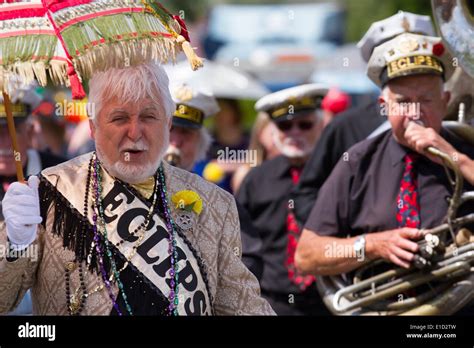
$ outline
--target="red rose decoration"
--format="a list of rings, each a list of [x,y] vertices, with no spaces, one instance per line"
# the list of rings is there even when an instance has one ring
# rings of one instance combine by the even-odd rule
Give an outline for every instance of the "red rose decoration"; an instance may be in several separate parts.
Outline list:
[[[445,50],[444,46],[441,42],[434,45],[432,50],[433,54],[437,56],[441,56],[444,52]]]

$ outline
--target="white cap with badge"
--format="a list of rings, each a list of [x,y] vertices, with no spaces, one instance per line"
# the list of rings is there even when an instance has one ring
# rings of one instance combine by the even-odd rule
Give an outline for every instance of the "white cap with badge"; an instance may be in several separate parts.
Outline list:
[[[310,111],[320,108],[321,102],[328,91],[328,87],[321,84],[307,84],[285,89],[267,95],[258,100],[255,105],[255,109],[258,111],[263,111],[268,113],[273,121],[277,122],[292,119],[300,115],[303,115]]]
[[[211,92],[203,89],[197,89],[190,86],[185,83],[181,83],[170,87],[171,94],[173,99],[176,104],[176,110],[173,116],[173,124],[179,126],[191,128],[201,128],[205,118],[217,114],[220,110],[218,103]]]
[[[446,81],[452,76],[454,69],[452,57],[443,44],[441,38],[437,37],[428,36],[406,33],[400,35],[389,41],[375,48],[368,64],[368,77],[381,88],[389,81],[398,77],[421,74],[434,74],[442,77]]]
[[[406,32],[431,36],[435,36],[435,31],[430,17],[407,12],[399,11],[397,14],[382,20],[373,23],[364,36],[357,45],[361,52],[363,59],[368,62],[372,53],[373,53],[374,48],[398,35]]]

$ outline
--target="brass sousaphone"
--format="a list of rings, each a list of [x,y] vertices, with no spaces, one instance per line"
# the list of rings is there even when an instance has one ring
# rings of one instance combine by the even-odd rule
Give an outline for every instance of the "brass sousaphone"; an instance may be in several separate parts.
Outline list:
[[[457,216],[458,208],[467,201],[474,200],[474,192],[462,192],[463,178],[455,161],[451,157],[435,148],[431,147],[426,150],[442,159],[453,189],[445,222],[436,228],[423,230],[424,237],[419,243],[420,249],[410,269],[402,269],[382,260],[378,260],[363,264],[355,271],[347,274],[319,277],[317,283],[319,291],[326,305],[333,314],[340,315],[447,315],[455,313],[474,300],[474,237],[465,226],[474,223],[474,211],[462,217]],[[432,0],[433,12],[441,33],[447,45],[465,72],[474,78],[474,0]],[[474,131],[462,120],[452,121],[442,124],[469,142],[474,144]],[[460,115],[463,116],[464,107],[460,106]]]
[[[334,276],[319,277],[317,283],[318,289],[326,305],[333,314],[340,315],[446,315],[455,313],[471,302],[474,297],[474,236],[463,226],[474,223],[474,212],[456,218],[458,209],[465,201],[474,200],[474,191],[462,193],[463,178],[455,161],[449,156],[432,147],[427,149],[431,154],[442,158],[449,178],[453,185],[453,191],[445,223],[435,228],[423,230],[424,238],[419,242],[420,247],[410,270],[396,267],[383,260],[377,260],[363,265],[353,273]],[[450,169],[455,177],[451,180],[452,175]]]
[[[451,93],[451,100],[448,112],[450,121],[445,121],[443,125],[458,135],[463,137],[472,144],[474,144],[474,41],[474,0],[432,0],[432,4],[434,17],[444,42],[448,47],[454,58],[453,64],[460,67],[455,72],[453,76],[447,83],[447,87]],[[453,121],[456,117],[457,113],[457,121]],[[470,120],[470,127],[468,124]]]

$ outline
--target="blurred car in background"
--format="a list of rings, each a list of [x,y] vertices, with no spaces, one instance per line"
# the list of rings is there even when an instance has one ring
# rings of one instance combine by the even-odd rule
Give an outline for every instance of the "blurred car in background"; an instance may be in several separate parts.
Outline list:
[[[367,64],[362,58],[359,50],[355,44],[347,44],[337,48],[331,55],[331,59],[321,60],[317,62],[315,69],[309,80],[310,83],[321,83],[338,89],[350,95],[351,99],[351,105],[355,107],[377,98],[380,92],[379,88],[367,77]]]
[[[208,58],[226,64],[231,64],[247,71],[259,79],[272,91],[307,82],[318,60],[330,59],[330,55],[337,47],[343,43],[345,23],[345,17],[343,9],[335,3],[313,3],[311,4],[251,5],[217,5],[210,12],[208,23],[207,32],[203,40],[203,47]]]

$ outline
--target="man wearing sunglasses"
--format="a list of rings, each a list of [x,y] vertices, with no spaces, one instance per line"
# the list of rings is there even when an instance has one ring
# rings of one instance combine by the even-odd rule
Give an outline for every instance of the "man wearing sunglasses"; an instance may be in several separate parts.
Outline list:
[[[321,101],[328,91],[327,87],[316,84],[309,84],[283,90],[263,97],[255,105],[256,110],[267,112],[277,127],[273,135],[273,141],[282,154],[254,169],[246,176],[236,196],[238,202],[248,211],[254,225],[259,231],[263,242],[262,253],[264,265],[261,282],[262,294],[270,303],[278,315],[306,315],[327,313],[320,299],[312,276],[303,277],[294,269],[294,253],[301,229],[296,222],[293,211],[295,207],[289,193],[298,182],[299,176],[323,129],[322,113],[319,109]]]

